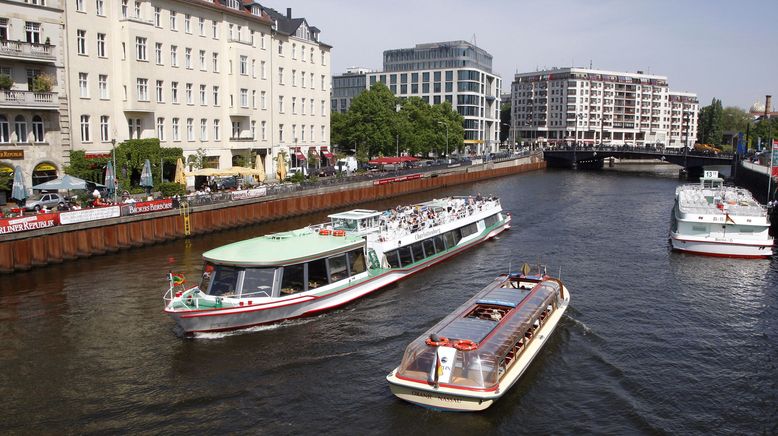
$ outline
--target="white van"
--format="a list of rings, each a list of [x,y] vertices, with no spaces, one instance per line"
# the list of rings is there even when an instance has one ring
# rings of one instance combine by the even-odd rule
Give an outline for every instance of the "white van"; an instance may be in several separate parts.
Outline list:
[[[358,163],[355,157],[349,155],[348,157],[341,159],[336,162],[335,167],[338,171],[342,171],[353,172],[358,169]]]

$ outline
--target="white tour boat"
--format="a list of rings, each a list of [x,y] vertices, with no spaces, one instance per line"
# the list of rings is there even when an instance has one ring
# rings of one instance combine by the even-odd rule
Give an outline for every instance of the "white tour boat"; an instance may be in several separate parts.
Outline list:
[[[418,405],[440,411],[479,411],[487,408],[517,382],[557,326],[570,301],[570,294],[561,281],[545,276],[530,276],[512,274],[498,276],[493,282],[406,347],[401,364],[387,376],[391,391],[399,398]]]
[[[757,202],[748,190],[740,188],[725,186],[717,171],[705,171],[699,185],[684,185],[677,188],[670,237],[673,249],[680,251],[713,256],[747,258],[765,258],[772,255],[774,240],[769,234],[770,223],[766,208]]]
[[[205,252],[202,276],[199,286],[185,289],[179,276],[171,274],[171,285],[164,297],[165,310],[186,334],[239,329],[319,313],[344,304],[457,254],[491,238],[510,227],[511,216],[503,211],[498,198],[483,198],[479,197],[458,197],[441,199],[381,212],[361,209],[330,215],[330,222],[287,232],[272,234],[234,243]]]

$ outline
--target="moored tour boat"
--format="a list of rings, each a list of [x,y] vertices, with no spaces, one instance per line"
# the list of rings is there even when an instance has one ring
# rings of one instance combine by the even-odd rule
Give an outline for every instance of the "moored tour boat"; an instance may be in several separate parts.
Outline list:
[[[502,211],[499,199],[479,197],[458,197],[441,199],[381,212],[361,209],[330,215],[330,222],[291,231],[267,235],[230,244],[205,252],[202,278],[199,285],[188,289],[173,280],[164,297],[165,309],[185,334],[240,329],[319,313],[337,307],[457,254],[493,237],[510,227],[511,216]]]
[[[705,171],[698,185],[684,185],[677,188],[676,193],[670,237],[673,249],[679,251],[712,256],[746,258],[764,258],[772,256],[774,240],[769,234],[770,223],[766,208],[757,202],[748,190],[740,188],[725,186],[717,171]]]
[[[561,281],[547,276],[530,276],[512,274],[500,276],[473,297],[406,347],[401,364],[387,376],[391,391],[403,400],[432,409],[446,411],[477,411],[486,409],[504,394],[522,375],[557,326],[570,301],[570,294]]]

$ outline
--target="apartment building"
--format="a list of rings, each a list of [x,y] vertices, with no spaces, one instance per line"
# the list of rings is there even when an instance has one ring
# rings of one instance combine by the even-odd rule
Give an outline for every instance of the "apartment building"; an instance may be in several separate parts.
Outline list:
[[[698,107],[696,94],[669,91],[667,76],[608,71],[580,68],[556,68],[549,70],[516,74],[511,89],[512,100],[510,137],[513,142],[548,144],[610,144],[617,145],[681,147],[685,137],[696,138]]]
[[[310,154],[325,157],[329,155],[329,120],[330,46],[319,41],[319,30],[302,18],[293,18],[290,8],[284,15],[255,1],[212,0],[70,0],[65,8],[67,36],[67,85],[72,126],[71,145],[74,150],[86,150],[87,156],[110,154],[113,143],[136,138],[159,138],[162,146],[181,147],[186,156],[205,151],[207,167],[226,168],[255,151],[263,160],[268,177],[275,177],[275,157],[279,152],[306,157]]]
[[[383,70],[378,72],[352,71],[333,78],[332,110],[345,111],[350,105],[350,100],[358,94],[354,92],[354,86],[363,85],[365,89],[379,81],[385,84],[398,97],[405,98],[413,96],[422,98],[430,104],[439,104],[446,100],[464,117],[465,143],[474,152],[479,154],[497,150],[499,142],[499,121],[501,78],[492,72],[492,56],[484,50],[466,41],[417,44],[415,47],[383,51]]]
[[[0,4],[0,172],[10,174],[20,165],[27,187],[56,178],[66,160],[66,148],[62,145],[66,138],[67,105],[64,70],[64,35],[62,27],[63,0],[20,0],[16,1],[5,1]]]

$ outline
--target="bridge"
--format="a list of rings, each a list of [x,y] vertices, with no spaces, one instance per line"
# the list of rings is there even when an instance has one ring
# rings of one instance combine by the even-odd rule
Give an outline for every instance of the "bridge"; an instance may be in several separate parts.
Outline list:
[[[730,166],[736,163],[735,156],[727,153],[713,154],[705,152],[698,152],[693,150],[624,146],[618,147],[602,146],[565,146],[544,150],[544,158],[550,167],[579,168],[602,168],[606,158],[655,160],[672,163],[681,166],[690,173],[702,173],[703,166],[720,165]]]

